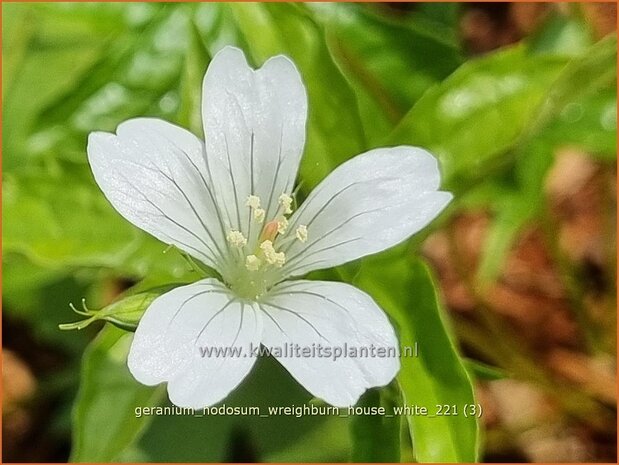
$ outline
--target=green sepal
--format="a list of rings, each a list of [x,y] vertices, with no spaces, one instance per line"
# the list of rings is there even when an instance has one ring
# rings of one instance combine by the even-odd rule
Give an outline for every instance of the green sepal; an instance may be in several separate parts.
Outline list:
[[[142,316],[146,310],[155,299],[163,294],[180,285],[177,283],[157,287],[141,292],[127,295],[120,299],[99,310],[92,310],[87,307],[84,300],[82,300],[82,306],[83,310],[78,310],[72,303],[70,306],[73,311],[88,318],[76,322],[70,323],[60,324],[58,329],[65,330],[80,330],[86,328],[95,321],[104,320],[123,330],[134,332]]]

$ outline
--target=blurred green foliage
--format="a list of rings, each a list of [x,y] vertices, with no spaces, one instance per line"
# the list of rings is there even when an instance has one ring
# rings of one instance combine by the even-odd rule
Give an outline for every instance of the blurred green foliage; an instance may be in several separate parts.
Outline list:
[[[483,206],[496,213],[479,272],[482,281],[495,280],[505,255],[522,225],[542,214],[541,187],[557,147],[566,144],[583,148],[606,163],[616,160],[616,36],[595,43],[579,16],[556,11],[525,42],[477,57],[469,57],[460,42],[458,32],[459,4],[418,4],[410,14],[388,14],[379,5],[323,4],[3,3],[3,222],[4,310],[8,317],[26,322],[39,340],[66,352],[70,373],[78,371],[82,352],[94,333],[62,333],[56,327],[72,317],[66,304],[86,298],[93,309],[109,304],[109,287],[120,280],[139,283],[140,290],[199,278],[181,254],[133,227],[111,208],[93,181],[85,155],[86,134],[94,130],[113,131],[120,122],[134,116],[156,116],[175,122],[202,136],[200,116],[200,83],[211,56],[226,43],[240,46],[256,66],[278,52],[290,56],[299,67],[309,93],[308,138],[300,175],[302,197],[340,163],[367,149],[382,145],[412,144],[431,149],[440,159],[447,187],[457,198],[441,220],[470,205]],[[373,418],[305,417],[238,418],[230,417],[135,417],[134,408],[166,403],[164,390],[143,387],[132,379],[124,363],[131,334],[107,325],[82,354],[79,394],[73,410],[73,461],[218,461],[248,458],[239,451],[252,451],[251,459],[273,461],[398,461],[476,461],[480,447],[477,420],[463,417],[426,418],[410,416],[403,427],[399,421]],[[426,266],[409,258],[418,248],[424,233],[400,248],[320,275],[357,283],[381,304],[397,327],[402,344],[424,341],[422,360],[405,360],[396,385],[366,394],[361,405],[474,403],[470,376],[461,360]],[[311,399],[273,359],[263,359],[226,405],[299,405]]]
[[[445,328],[444,317],[438,303],[433,281],[426,266],[418,260],[412,261],[405,255],[384,252],[382,256],[366,259],[355,280],[356,284],[371,294],[396,322],[402,347],[421,347],[418,358],[406,357],[401,359],[401,368],[397,378],[402,391],[402,405],[434,406],[441,405],[457,405],[459,409],[475,403],[470,377],[457,354],[450,331]],[[458,415],[436,416],[411,415],[407,416],[416,462],[475,462],[478,457],[479,444],[477,418],[473,416],[465,416],[461,411]]]

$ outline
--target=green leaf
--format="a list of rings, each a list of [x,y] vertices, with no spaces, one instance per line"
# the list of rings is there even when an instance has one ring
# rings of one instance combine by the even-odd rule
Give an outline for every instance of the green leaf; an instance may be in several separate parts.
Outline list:
[[[488,164],[515,144],[523,131],[537,113],[550,87],[565,64],[565,58],[529,54],[524,46],[520,45],[466,62],[444,81],[426,92],[405,117],[387,141],[391,144],[411,144],[426,148],[436,154],[441,161],[445,182],[449,187],[458,184],[457,177],[468,178],[486,170]]]
[[[29,44],[32,39],[34,32],[34,26],[32,21],[30,8],[17,4],[8,4],[3,6],[2,11],[2,54],[3,60],[2,87],[3,97],[6,96],[8,90],[14,81],[23,62]]]
[[[46,127],[50,132],[35,137],[40,117],[50,105],[57,107],[66,95],[75,92],[81,77],[91,69],[97,68],[111,37],[123,28],[122,11],[102,4],[84,7],[74,5],[32,4],[15,4],[8,8],[3,6],[3,24],[8,25],[3,30],[3,37],[9,40],[3,43],[3,58],[9,66],[3,70],[3,156],[3,167],[5,171],[21,168],[26,160],[34,159],[41,154],[42,149],[53,141],[57,134],[68,130],[69,115],[64,113],[56,126],[51,125]],[[63,156],[67,151],[66,143],[62,148]],[[49,79],[53,76],[62,76],[62,79]]]
[[[104,197],[86,177],[84,171],[76,168],[58,174],[42,171],[20,176],[8,175],[3,185],[4,250],[21,252],[36,263],[47,264],[51,262],[82,261],[86,264],[97,261],[110,263],[115,261],[114,255],[127,254],[137,234],[122,218],[111,211]],[[101,237],[105,237],[105,242],[100,241]]]
[[[365,409],[377,408],[384,408],[385,415],[371,413],[353,416],[350,421],[350,426],[352,442],[352,454],[351,461],[358,463],[369,463],[376,462],[383,463],[400,461],[400,417],[393,414],[393,409],[397,402],[395,398],[398,394],[396,389],[385,388],[381,390],[373,389],[365,393],[355,406]]]
[[[514,172],[516,185],[500,195],[490,197],[488,203],[496,215],[487,237],[477,276],[483,286],[493,282],[498,275],[504,259],[521,229],[538,215],[545,201],[543,193],[545,177],[554,159],[554,151],[559,147],[573,146],[583,149],[607,161],[616,161],[616,58],[615,53],[616,37],[609,37],[592,47],[588,53],[571,61],[548,90],[547,96],[534,118],[529,122],[519,138],[513,151],[515,160]],[[584,74],[591,74],[595,79],[585,80]],[[493,180],[486,180],[481,187],[486,188]]]
[[[126,363],[126,355],[133,335],[108,325],[91,344],[85,353],[82,365],[80,388],[74,410],[74,423],[73,448],[71,454],[71,462],[113,462],[140,434],[152,417],[136,417],[136,408],[157,405],[162,395],[162,390],[140,385],[130,376]]]
[[[155,299],[178,285],[170,284],[134,294],[124,297],[102,309],[93,311],[87,308],[84,300],[82,301],[83,305],[83,310],[77,310],[71,303],[71,308],[77,313],[88,317],[89,318],[73,323],[67,323],[59,325],[59,329],[64,330],[80,330],[85,328],[95,321],[106,321],[121,329],[134,332],[142,316],[146,310]]]
[[[445,35],[436,34],[436,29],[446,29],[442,24],[424,14],[397,17],[376,12],[373,5],[361,4],[331,3],[327,4],[310,4],[324,19],[329,47],[339,66],[353,85],[358,95],[360,112],[368,141],[373,146],[378,146],[393,129],[395,125],[426,90],[449,75],[462,61],[457,45],[453,42],[445,39]]]
[[[589,151],[605,160],[612,161],[616,160],[617,133],[616,129],[617,113],[616,107],[617,59],[616,55],[617,41],[616,35],[610,35],[589,48],[584,55],[571,61],[562,72],[552,87],[536,119],[530,123],[523,136],[525,140],[537,138],[552,147],[571,145]]]
[[[475,360],[469,359],[465,359],[464,364],[467,370],[471,375],[473,377],[480,380],[492,381],[493,380],[505,379],[508,375],[502,370],[497,368]]]
[[[180,125],[187,128],[194,134],[198,136],[203,136],[202,113],[201,99],[202,89],[202,83],[207,66],[211,59],[210,53],[205,47],[200,37],[200,33],[193,19],[190,23],[190,38],[188,41],[188,48],[184,58],[184,64],[181,82],[180,103],[177,118]]]
[[[502,266],[506,257],[525,226],[533,221],[544,211],[545,197],[544,183],[548,172],[554,161],[553,148],[544,140],[537,138],[529,143],[515,149],[514,166],[501,177],[492,177],[474,188],[460,201],[464,207],[476,209],[482,208],[491,211],[493,215],[481,252],[480,262],[475,276],[480,286],[486,286],[494,282],[502,270]]]
[[[113,36],[109,37],[98,60],[75,80],[71,82],[66,92],[53,101],[46,105],[39,121],[41,128],[70,121],[72,129],[84,133],[93,130],[114,130],[118,123],[133,116],[141,116],[153,106],[164,95],[178,84],[187,35],[185,28],[187,24],[187,17],[179,7],[167,15],[161,6],[157,6],[156,14],[149,15],[149,21],[136,25],[125,25],[124,40],[114,40]],[[161,116],[172,113],[159,109],[154,113]]]
[[[361,80],[391,115],[399,120],[429,87],[441,81],[455,70],[462,63],[462,57],[456,44],[448,40],[443,36],[434,35],[433,31],[420,25],[414,17],[408,20],[397,17],[377,14],[368,9],[366,4],[333,4],[329,20],[330,39],[341,53],[341,63],[344,68],[349,70],[351,79]]]
[[[167,246],[136,228],[114,211],[94,182],[86,166],[71,164],[65,164],[48,170],[33,169],[16,174],[5,175],[3,186],[3,251],[23,254],[34,263],[51,268],[74,267],[105,267],[130,277],[140,278],[150,274],[166,275],[172,281],[196,279],[197,275],[190,270],[181,255],[174,250],[165,253]]]
[[[160,4],[108,5],[104,4],[82,5],[35,4],[24,7],[34,31],[20,60],[20,46],[5,52],[11,63],[11,73],[19,73],[19,77],[4,95],[3,110],[6,122],[3,132],[7,141],[5,145],[5,170],[20,169],[25,159],[34,161],[64,159],[86,164],[85,149],[86,135],[93,130],[114,130],[121,121],[137,116],[157,116],[173,120],[178,109],[183,57],[187,50],[189,13],[194,9],[190,6],[167,7]],[[49,79],[50,74],[64,77],[62,79]]]
[[[460,28],[462,5],[458,3],[438,2],[423,2],[415,5],[416,9],[408,15],[409,20],[415,23],[418,27],[422,25],[429,34],[433,34],[438,38],[452,43],[457,44],[461,33]]]
[[[339,462],[346,462],[349,458],[351,445],[349,443],[349,429],[347,423],[339,418],[328,418],[323,420],[320,424],[308,431],[297,433],[296,439],[288,446],[280,450],[268,451],[264,456],[264,461],[275,463],[285,462],[290,463],[297,462],[301,460],[314,463]]]
[[[582,56],[571,61],[562,71],[559,76],[548,91],[547,97],[537,112],[535,120],[530,123],[525,132],[525,136],[533,136],[538,134],[563,111],[570,103],[604,89],[612,88],[616,90],[617,74],[617,37],[615,33],[601,40],[588,49]]]
[[[22,256],[17,254],[4,253],[2,258],[3,272],[3,315],[11,321],[28,325],[28,330],[38,341],[79,358],[92,335],[88,333],[83,333],[69,338],[58,330],[58,324],[67,316],[67,300],[73,298],[81,298],[87,291],[92,281],[81,276],[70,275],[66,270],[49,269],[35,265]]]
[[[483,285],[490,283],[497,277],[505,257],[521,229],[539,214],[544,204],[544,181],[554,159],[554,151],[559,147],[573,146],[583,149],[607,161],[616,161],[616,37],[611,36],[590,48],[588,53],[571,61],[560,74],[549,90],[548,95],[535,118],[525,128],[516,148],[515,166],[516,188],[508,194],[494,197],[491,201],[491,206],[496,215],[486,241],[477,275]],[[584,79],[585,75],[596,76],[592,79]]]
[[[593,42],[592,34],[587,25],[582,19],[558,10],[554,9],[550,13],[541,26],[532,35],[527,38],[528,48],[534,53],[558,54],[572,57],[581,55]]]
[[[616,162],[617,146],[617,94],[615,85],[609,88],[574,100],[565,105],[556,118],[539,134],[538,138],[542,139],[548,144],[554,147],[563,147],[567,146],[576,147],[589,153],[605,161]]]
[[[502,265],[513,243],[527,222],[536,216],[541,207],[541,203],[531,203],[528,196],[518,193],[510,195],[505,195],[493,200],[497,211],[485,240],[481,259],[477,273],[477,279],[484,285],[494,282],[501,270]]]
[[[426,265],[419,261],[411,261],[405,256],[398,257],[395,252],[366,259],[357,278],[357,284],[372,295],[380,305],[397,324],[402,355],[418,346],[418,356],[402,356],[398,381],[402,390],[404,406],[416,405],[427,408],[430,414],[435,414],[439,405],[455,405],[459,415],[408,415],[407,419],[412,437],[415,459],[420,462],[476,462],[479,452],[479,436],[477,418],[463,416],[463,409],[475,403],[471,381],[455,347],[440,308],[432,279]]]

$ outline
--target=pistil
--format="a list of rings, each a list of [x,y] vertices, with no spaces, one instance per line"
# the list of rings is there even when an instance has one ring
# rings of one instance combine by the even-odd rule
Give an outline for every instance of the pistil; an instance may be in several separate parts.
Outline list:
[[[288,216],[293,213],[293,198],[284,192],[278,199],[279,208],[270,220],[266,218],[266,211],[262,206],[260,197],[255,195],[248,195],[245,204],[250,210],[252,221],[259,225],[257,234],[246,238],[240,230],[230,230],[226,237],[228,243],[240,253],[241,266],[233,273],[231,285],[243,295],[249,295],[255,297],[263,294],[268,288],[268,282],[275,276],[268,270],[281,268],[286,262],[286,254],[276,249],[292,241],[297,240],[303,243],[307,241],[308,235],[307,227],[303,225],[298,226],[293,233],[287,235],[289,224]]]

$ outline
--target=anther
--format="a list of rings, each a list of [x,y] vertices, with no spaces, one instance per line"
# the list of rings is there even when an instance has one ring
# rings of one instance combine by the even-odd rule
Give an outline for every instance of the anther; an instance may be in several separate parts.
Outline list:
[[[292,210],[291,206],[293,201],[292,197],[284,193],[282,193],[279,197],[279,204],[283,207],[284,211],[284,214],[291,214],[293,210]]]
[[[232,230],[230,231],[229,231],[226,237],[227,240],[232,246],[240,248],[245,246],[247,244],[247,240],[240,231],[236,230]]]
[[[266,240],[260,244],[260,248],[264,255],[266,262],[276,267],[281,267],[285,262],[285,254],[282,252],[276,252],[271,241],[270,240]]]
[[[249,195],[247,198],[246,202],[246,206],[247,206],[253,209],[257,209],[260,208],[261,203],[260,198],[259,196],[253,195]]]
[[[281,268],[285,263],[285,255],[283,252],[279,252],[274,254],[270,263],[274,266],[278,268]]]
[[[300,242],[304,243],[306,242],[308,238],[308,234],[307,227],[304,225],[300,225],[296,230],[295,234],[297,238]]]
[[[286,231],[289,223],[287,219],[283,216],[277,220],[277,224],[278,230],[277,228],[278,233],[283,235]]]
[[[256,208],[255,210],[254,208],[253,216],[255,221],[261,224],[264,221],[265,217],[265,210],[261,208]]]

